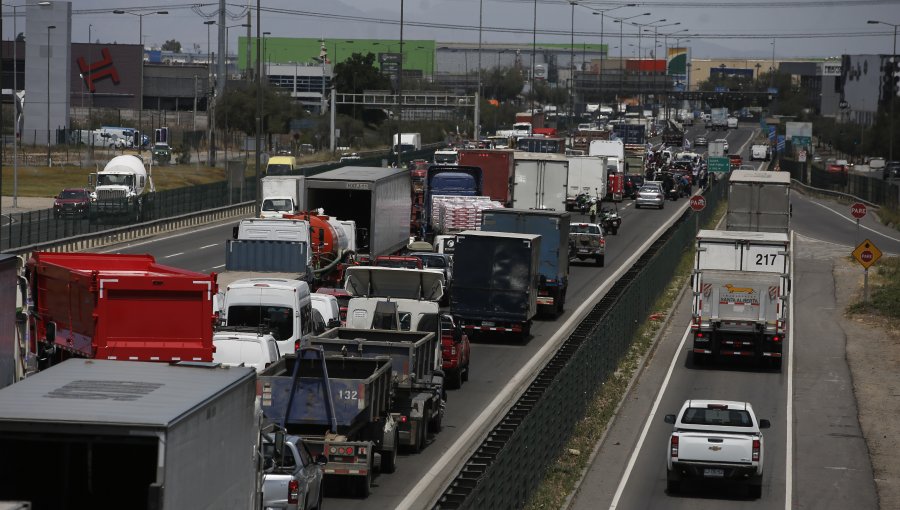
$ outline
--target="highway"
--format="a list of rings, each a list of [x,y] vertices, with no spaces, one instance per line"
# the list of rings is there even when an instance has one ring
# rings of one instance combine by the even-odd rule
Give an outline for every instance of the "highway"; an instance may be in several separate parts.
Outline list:
[[[783,370],[775,371],[740,363],[726,363],[700,369],[690,363],[690,294],[685,292],[661,340],[614,422],[571,503],[570,509],[616,508],[627,509],[673,508],[710,509],[735,508],[878,508],[868,452],[859,427],[854,396],[844,348],[844,334],[833,315],[843,312],[836,310],[831,257],[848,255],[861,235],[869,238],[886,252],[900,249],[896,233],[877,224],[871,217],[863,219],[859,237],[848,207],[828,200],[812,199],[796,192],[792,194],[794,239],[793,326]],[[666,493],[665,449],[672,426],[663,422],[663,415],[677,412],[689,397],[751,401],[758,416],[772,420],[772,428],[765,432],[765,472],[761,500],[750,500],[742,487],[729,483],[689,483],[678,496]]]
[[[457,453],[451,447],[470,425],[494,399],[498,393],[560,327],[563,322],[569,320],[572,312],[666,220],[686,208],[686,198],[670,203],[662,210],[634,210],[632,201],[627,200],[618,207],[624,222],[617,236],[607,236],[606,267],[574,264],[571,268],[566,313],[554,321],[537,321],[532,328],[532,339],[523,345],[506,341],[480,341],[472,346],[471,378],[461,389],[449,392],[443,431],[436,436],[421,454],[401,454],[396,474],[377,476],[369,499],[329,498],[328,505],[331,509],[395,508],[420,480],[422,475],[445,455]],[[224,270],[224,243],[230,236],[234,223],[226,223],[159,237],[102,250],[106,252],[135,253],[152,253],[161,263],[204,272]],[[757,128],[743,126],[726,134],[733,152],[739,147],[747,147]],[[689,139],[707,132],[701,127],[695,127],[688,134]],[[577,213],[574,219],[582,219]]]

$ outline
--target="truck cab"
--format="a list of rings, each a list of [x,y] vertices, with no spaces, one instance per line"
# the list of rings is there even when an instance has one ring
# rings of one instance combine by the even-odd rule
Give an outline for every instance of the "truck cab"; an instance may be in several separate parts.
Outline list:
[[[305,344],[313,333],[312,308],[309,285],[303,281],[280,278],[257,277],[238,280],[226,285],[220,318],[226,327],[246,327],[267,330],[274,337],[280,354],[293,353],[300,347]]]
[[[270,158],[266,167],[266,175],[291,175],[297,166],[296,158],[291,156],[276,156]]]

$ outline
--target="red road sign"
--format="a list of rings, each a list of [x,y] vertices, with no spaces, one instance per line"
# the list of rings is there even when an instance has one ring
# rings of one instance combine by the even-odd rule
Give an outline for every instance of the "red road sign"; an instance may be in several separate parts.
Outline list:
[[[695,195],[690,198],[690,206],[692,210],[698,212],[703,210],[706,206],[706,198],[700,195]]]
[[[863,218],[867,213],[867,208],[865,204],[858,202],[852,205],[850,209],[851,214],[854,218],[859,219]]]
[[[869,263],[873,261],[874,257],[874,253],[869,250],[865,250],[860,253],[860,260],[865,263]]]

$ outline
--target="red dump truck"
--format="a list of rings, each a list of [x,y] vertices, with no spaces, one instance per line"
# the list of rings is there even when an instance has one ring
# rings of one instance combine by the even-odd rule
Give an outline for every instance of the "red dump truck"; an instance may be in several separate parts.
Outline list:
[[[33,302],[30,307],[31,352],[37,354],[40,368],[45,368],[71,357],[141,361],[211,361],[214,349],[212,342],[214,318],[212,300],[217,291],[216,275],[192,272],[158,264],[151,255],[37,252],[29,259],[26,270]]]

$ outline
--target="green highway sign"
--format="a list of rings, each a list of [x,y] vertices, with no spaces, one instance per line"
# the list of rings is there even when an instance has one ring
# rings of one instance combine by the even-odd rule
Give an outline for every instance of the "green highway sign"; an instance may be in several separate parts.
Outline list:
[[[795,146],[804,146],[809,147],[811,144],[811,137],[807,136],[800,136],[794,135],[791,140],[792,144]]]
[[[730,170],[730,162],[729,158],[725,157],[709,157],[708,160],[708,171],[715,173],[728,173]]]

